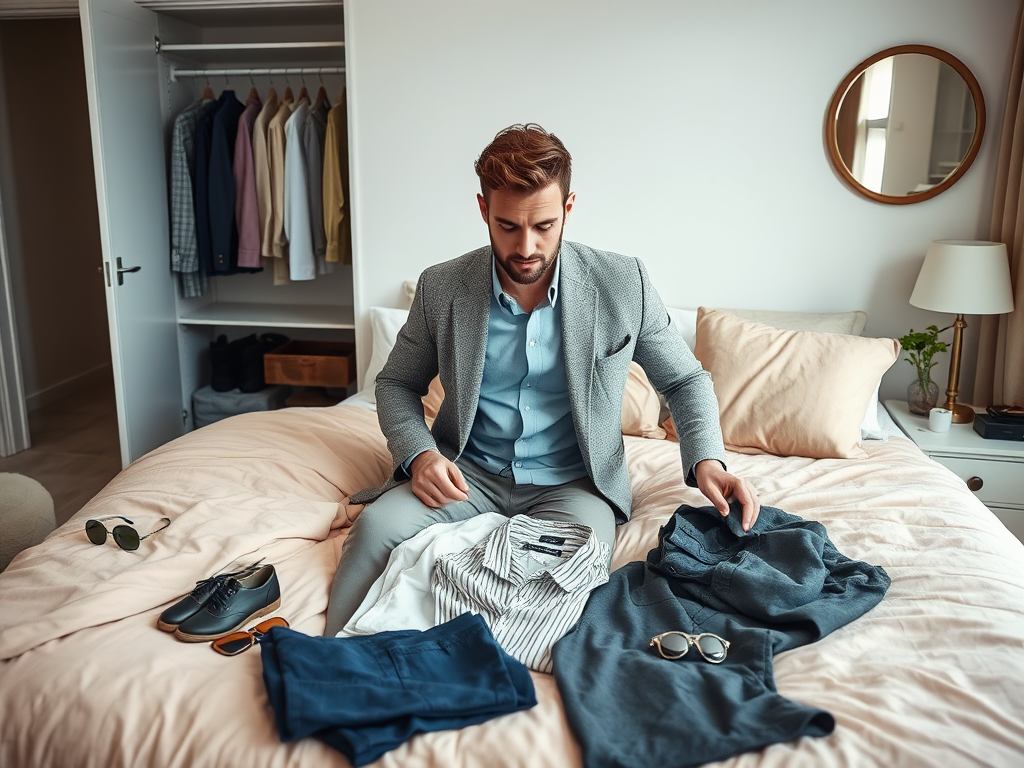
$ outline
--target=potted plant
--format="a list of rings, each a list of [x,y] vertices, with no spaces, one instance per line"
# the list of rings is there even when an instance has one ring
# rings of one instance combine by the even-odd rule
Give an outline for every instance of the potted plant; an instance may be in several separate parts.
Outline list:
[[[917,374],[916,380],[909,385],[907,399],[911,413],[924,416],[935,406],[938,398],[939,386],[931,380],[930,371],[937,363],[932,357],[937,353],[946,351],[946,343],[938,340],[938,335],[952,327],[951,325],[941,329],[931,324],[924,332],[915,332],[912,328],[909,333],[898,340],[907,355],[907,361],[915,367]]]

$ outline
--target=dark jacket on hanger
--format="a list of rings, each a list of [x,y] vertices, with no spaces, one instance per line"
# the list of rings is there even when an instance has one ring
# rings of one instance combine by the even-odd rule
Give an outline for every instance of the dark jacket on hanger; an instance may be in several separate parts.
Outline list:
[[[594,591],[577,626],[554,646],[554,671],[570,725],[583,746],[584,764],[591,768],[661,767],[672,768],[700,765],[803,736],[825,736],[833,731],[835,723],[829,712],[781,697],[774,686],[773,655],[818,640],[870,610],[882,599],[891,581],[882,568],[846,558],[832,545],[823,526],[765,505],[750,532],[741,529],[742,509],[735,503],[724,520],[713,507],[681,506],[659,533],[659,546],[649,553],[647,563],[633,562],[612,573],[609,582]],[[714,633],[731,643],[724,663],[709,664],[693,646],[681,660],[667,661],[648,645],[655,635],[674,630],[691,634]]]
[[[195,172],[193,176],[193,200],[195,212],[196,237],[200,271],[206,274],[212,274],[212,247],[209,202],[209,173],[212,144],[212,133],[214,117],[223,104],[218,100],[204,104],[197,121],[194,152]]]
[[[218,101],[221,105],[213,117],[210,161],[209,166],[209,208],[211,239],[211,267],[207,274],[229,274],[237,272],[238,244],[238,234],[235,216],[235,184],[232,165],[239,120],[246,107],[236,98],[234,91],[225,90]]]

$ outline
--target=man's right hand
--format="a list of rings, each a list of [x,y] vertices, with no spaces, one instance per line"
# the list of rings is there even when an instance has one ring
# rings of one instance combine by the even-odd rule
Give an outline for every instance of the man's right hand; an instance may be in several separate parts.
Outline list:
[[[438,508],[452,502],[468,500],[469,487],[457,466],[441,454],[430,449],[418,455],[409,466],[412,491],[427,507]]]

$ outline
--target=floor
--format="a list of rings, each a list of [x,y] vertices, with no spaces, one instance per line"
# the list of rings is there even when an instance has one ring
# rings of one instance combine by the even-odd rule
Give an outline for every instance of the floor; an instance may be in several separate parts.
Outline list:
[[[0,472],[18,473],[31,477],[41,483],[54,499],[56,525],[60,526],[103,488],[121,469],[121,461],[113,384],[104,382],[83,390],[30,413],[29,420],[32,448],[0,460]]]

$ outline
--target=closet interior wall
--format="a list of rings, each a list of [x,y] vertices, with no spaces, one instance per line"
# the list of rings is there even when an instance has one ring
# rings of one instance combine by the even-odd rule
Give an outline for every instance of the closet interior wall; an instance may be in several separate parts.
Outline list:
[[[159,63],[164,142],[169,159],[174,119],[209,85],[217,98],[227,88],[243,103],[254,86],[263,102],[272,86],[280,99],[288,87],[296,97],[304,86],[313,102],[322,83],[332,106],[336,104],[345,86],[344,73],[320,73],[321,68],[345,68],[343,46],[218,49],[217,44],[319,43],[344,41],[343,9],[340,3],[310,7],[281,7],[262,9],[158,9]],[[183,298],[175,287],[185,429],[192,429],[191,393],[210,382],[209,345],[220,333],[231,339],[267,332],[281,333],[293,339],[354,342],[353,284],[351,264],[337,263],[332,274],[318,274],[314,280],[273,285],[273,267],[265,267],[262,272],[211,277],[205,294],[198,298]],[[175,70],[226,70],[245,70],[244,74],[178,77]],[[251,74],[247,70],[286,69],[286,74]],[[182,51],[173,48],[181,45],[203,47]]]

